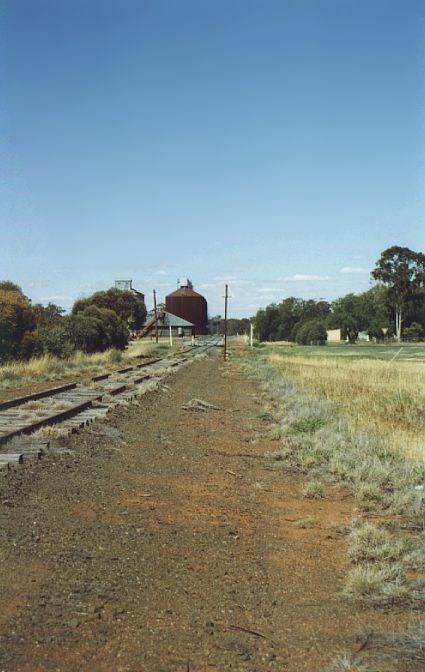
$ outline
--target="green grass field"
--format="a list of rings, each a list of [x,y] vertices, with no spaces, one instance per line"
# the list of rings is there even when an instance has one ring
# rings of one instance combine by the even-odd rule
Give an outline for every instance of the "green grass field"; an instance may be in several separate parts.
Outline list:
[[[268,351],[283,357],[287,356],[292,357],[342,357],[352,359],[376,359],[386,361],[414,361],[425,362],[425,343],[405,344],[400,345],[396,344],[385,344],[381,345],[368,343],[352,345],[342,344],[328,344],[324,346],[301,346],[273,343],[268,344],[264,344]]]

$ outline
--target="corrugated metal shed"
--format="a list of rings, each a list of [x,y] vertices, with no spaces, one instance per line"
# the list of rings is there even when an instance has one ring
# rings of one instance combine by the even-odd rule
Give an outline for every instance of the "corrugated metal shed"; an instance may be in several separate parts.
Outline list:
[[[190,336],[194,334],[195,330],[195,325],[188,321],[165,310],[160,310],[157,314],[157,320],[152,312],[149,317],[146,325],[140,334],[141,337],[149,335],[152,335],[156,328],[158,329],[158,334],[164,336],[168,336],[171,327],[173,335]]]
[[[177,328],[192,328],[196,325],[182,318],[167,311],[161,311],[161,316],[158,320],[158,326]]]

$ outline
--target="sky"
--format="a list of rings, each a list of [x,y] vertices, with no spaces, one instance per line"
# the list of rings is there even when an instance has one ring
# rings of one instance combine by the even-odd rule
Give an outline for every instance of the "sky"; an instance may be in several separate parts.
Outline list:
[[[399,0],[0,0],[0,278],[15,281],[34,302],[54,302],[69,310],[75,299],[112,286],[116,279],[132,279],[135,288],[145,293],[149,308],[154,287],[160,301],[177,287],[177,278],[187,275],[207,300],[211,316],[223,313],[224,283],[230,285],[229,317],[250,317],[261,307],[289,296],[332,300],[347,293],[365,291],[371,286],[370,273],[382,251],[394,244],[425,252],[424,126],[425,1]]]

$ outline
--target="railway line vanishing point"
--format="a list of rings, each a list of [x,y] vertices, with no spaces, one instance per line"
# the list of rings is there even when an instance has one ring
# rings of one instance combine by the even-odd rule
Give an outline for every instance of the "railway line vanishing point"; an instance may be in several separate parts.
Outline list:
[[[71,382],[27,395],[0,402],[0,470],[9,468],[13,465],[22,464],[28,459],[39,459],[52,448],[51,438],[65,437],[106,416],[110,410],[120,404],[128,402],[158,386],[164,376],[211,348],[221,345],[221,340],[216,338],[206,338],[193,348],[169,356],[152,358],[111,372],[107,371],[93,376],[85,382]]]

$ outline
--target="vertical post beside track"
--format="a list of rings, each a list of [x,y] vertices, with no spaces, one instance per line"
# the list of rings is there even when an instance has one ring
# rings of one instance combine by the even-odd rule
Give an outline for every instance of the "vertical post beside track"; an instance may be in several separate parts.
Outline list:
[[[156,291],[154,288],[153,293],[154,306],[155,324],[155,335],[156,343],[158,343],[158,332],[157,313],[156,295]]]
[[[228,286],[226,283],[225,287],[224,302],[224,361],[226,361],[227,357],[227,315],[228,293]]]

